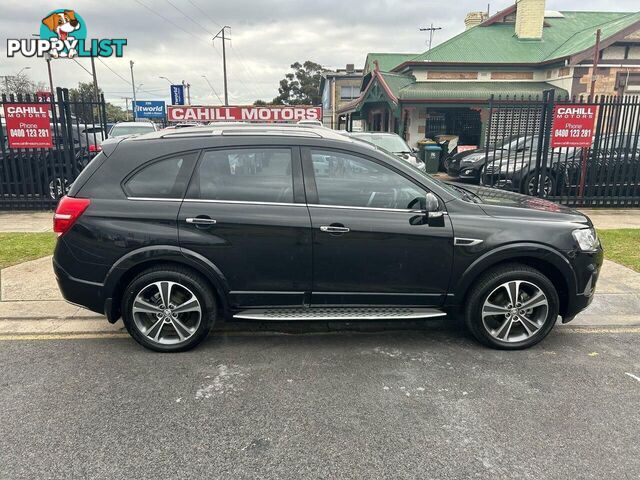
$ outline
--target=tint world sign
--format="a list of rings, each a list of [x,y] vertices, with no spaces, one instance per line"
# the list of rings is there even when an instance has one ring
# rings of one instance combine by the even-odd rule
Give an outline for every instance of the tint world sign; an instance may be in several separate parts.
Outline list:
[[[550,144],[551,148],[564,147],[590,147],[592,144],[598,107],[593,105],[575,104],[555,105],[553,116]]]
[[[162,119],[165,115],[165,101],[136,101],[135,108],[136,118],[145,118],[150,119],[157,118]]]
[[[6,124],[6,128],[8,143],[10,148],[53,148],[50,120],[51,105],[47,103],[29,103],[11,104],[5,103],[3,106]]]
[[[177,122],[188,121],[208,122],[223,121],[256,122],[295,122],[303,120],[322,120],[322,107],[304,106],[267,106],[263,107],[249,106],[167,106],[167,117],[169,121]]]

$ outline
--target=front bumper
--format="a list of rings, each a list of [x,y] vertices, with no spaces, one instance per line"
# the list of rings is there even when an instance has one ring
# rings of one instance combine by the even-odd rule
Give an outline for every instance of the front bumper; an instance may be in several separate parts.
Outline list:
[[[604,255],[601,247],[595,252],[579,252],[575,253],[571,261],[576,277],[576,293],[572,295],[568,295],[566,308],[563,314],[563,323],[567,323],[572,320],[576,315],[588,307],[593,300],[596,290],[596,286],[602,266]]]

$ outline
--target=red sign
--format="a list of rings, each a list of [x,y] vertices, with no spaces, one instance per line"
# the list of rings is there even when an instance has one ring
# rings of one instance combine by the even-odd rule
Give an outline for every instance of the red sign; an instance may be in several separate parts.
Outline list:
[[[42,90],[44,91],[36,91],[35,94],[36,97],[39,102],[50,102],[52,96],[51,92]]]
[[[189,121],[202,122],[228,121],[249,122],[296,122],[302,120],[322,120],[322,108],[309,106],[268,106],[264,107],[250,106],[167,106],[167,115],[168,121],[177,122]]]
[[[551,147],[591,147],[593,140],[594,129],[597,110],[597,106],[581,104],[561,104],[554,107],[551,137]]]
[[[3,103],[8,142],[10,148],[53,148],[52,139],[50,117],[51,104],[45,103]]]

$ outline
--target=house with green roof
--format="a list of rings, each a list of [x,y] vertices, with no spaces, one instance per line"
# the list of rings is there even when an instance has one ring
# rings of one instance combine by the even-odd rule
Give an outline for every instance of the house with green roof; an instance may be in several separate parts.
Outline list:
[[[360,96],[337,111],[339,118],[348,125],[352,118],[362,119],[366,130],[399,132],[411,145],[424,138],[433,138],[441,134],[458,136],[459,145],[476,146],[482,145],[489,114],[488,100],[492,95],[513,98],[540,97],[544,91],[554,90],[557,97],[586,95],[594,78],[596,95],[640,94],[640,12],[545,11],[545,0],[520,0],[513,5],[490,17],[482,12],[471,12],[464,21],[467,30],[422,54],[373,53],[367,54]],[[598,29],[601,33],[598,54],[599,61],[595,78],[592,69]]]

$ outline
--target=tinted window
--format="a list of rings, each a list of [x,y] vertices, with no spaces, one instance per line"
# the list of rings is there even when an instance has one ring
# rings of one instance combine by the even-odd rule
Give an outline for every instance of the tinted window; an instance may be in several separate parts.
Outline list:
[[[245,201],[293,203],[292,157],[290,149],[283,149],[256,148],[252,149],[236,149],[209,151],[204,154],[192,181],[188,194],[189,198],[196,198],[210,200]]]
[[[312,159],[319,199],[319,204],[330,205],[382,208],[407,209],[414,199],[426,196],[426,192],[404,177],[381,165],[369,160],[344,153],[313,150]]]
[[[195,159],[195,153],[190,153],[160,160],[150,164],[144,167],[133,175],[125,184],[125,192],[131,197],[166,198],[182,198],[187,177],[192,164]]]

